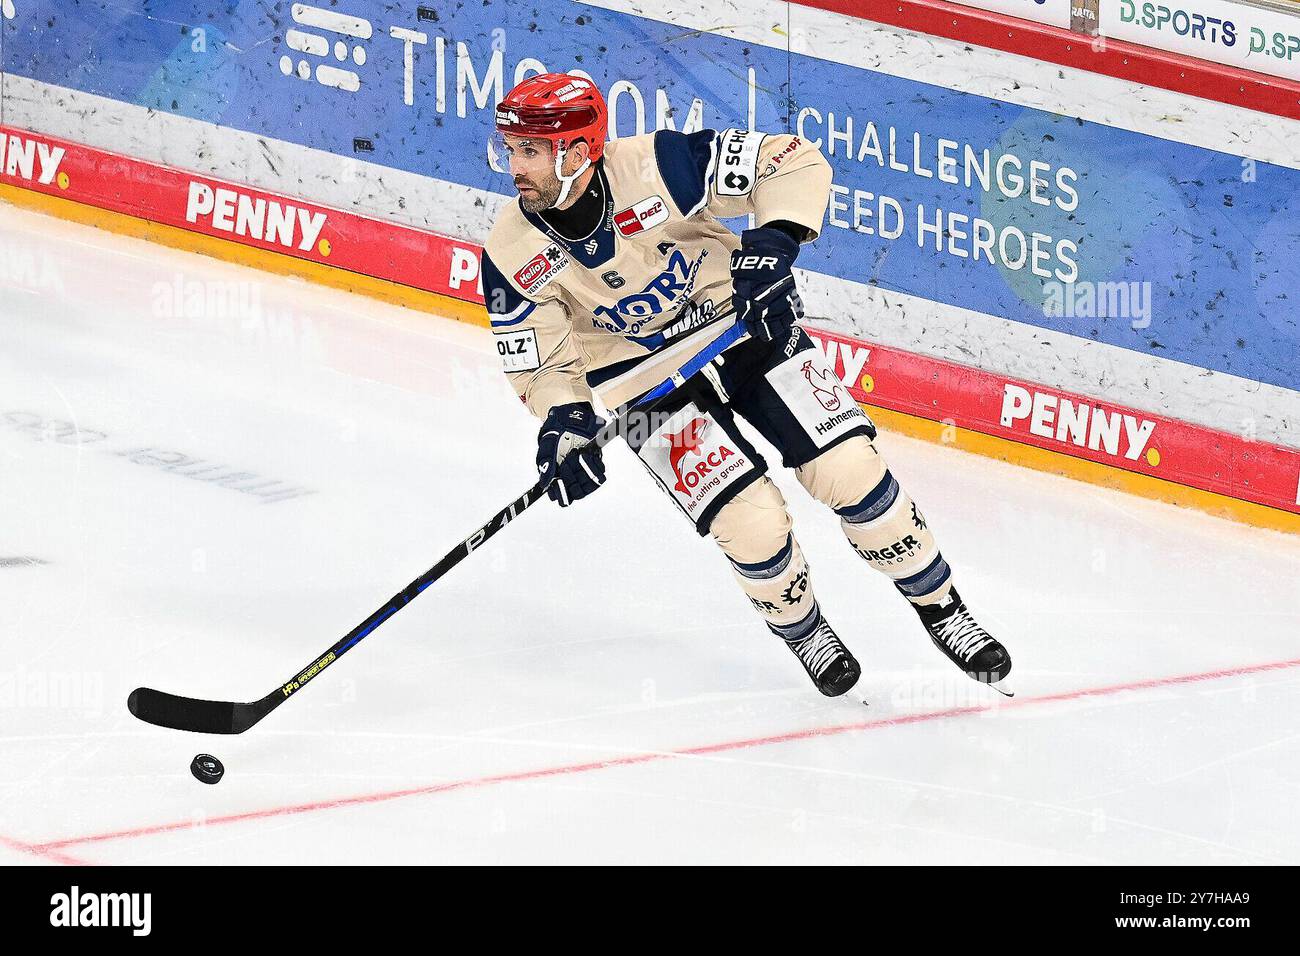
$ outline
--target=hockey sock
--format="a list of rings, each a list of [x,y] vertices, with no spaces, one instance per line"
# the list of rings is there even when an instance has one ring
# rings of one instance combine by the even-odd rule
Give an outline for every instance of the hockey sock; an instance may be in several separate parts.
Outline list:
[[[859,502],[836,510],[840,516],[843,530],[851,545],[868,563],[888,576],[902,594],[917,605],[942,603],[951,587],[951,573],[922,514],[887,469],[877,485]]]
[[[772,558],[754,563],[742,563],[731,559],[734,574],[742,589],[760,615],[771,625],[782,627],[802,622],[816,603],[811,590],[809,569],[798,544],[792,535],[788,535],[784,546]]]

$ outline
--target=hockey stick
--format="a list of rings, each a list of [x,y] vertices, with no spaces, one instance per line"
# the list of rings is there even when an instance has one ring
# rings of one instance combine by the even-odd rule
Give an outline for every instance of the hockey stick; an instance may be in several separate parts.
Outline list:
[[[188,698],[145,687],[134,689],[128,699],[128,708],[135,717],[154,725],[186,731],[216,734],[239,734],[252,727],[406,605],[543,496],[549,483],[538,482],[490,519],[433,566],[409,584],[295,676],[259,700],[246,703]],[[738,322],[634,405],[623,407],[595,438],[602,446],[619,434],[631,411],[672,392],[744,335],[744,325]]]

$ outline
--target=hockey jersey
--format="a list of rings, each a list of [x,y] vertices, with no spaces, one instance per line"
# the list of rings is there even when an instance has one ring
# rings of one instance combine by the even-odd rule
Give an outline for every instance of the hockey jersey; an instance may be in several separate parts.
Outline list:
[[[731,303],[730,256],[740,239],[717,220],[754,213],[758,225],[783,219],[806,227],[814,238],[820,231],[828,200],[832,171],[817,147],[796,136],[730,129],[681,133],[670,130],[608,142],[592,183],[604,196],[603,214],[591,234],[577,239],[564,238],[539,215],[526,212],[517,200],[504,208],[487,241],[482,262],[484,293],[498,353],[510,382],[533,414],[543,418],[554,405],[592,400],[594,391],[610,409],[658,384],[732,324],[718,314]]]

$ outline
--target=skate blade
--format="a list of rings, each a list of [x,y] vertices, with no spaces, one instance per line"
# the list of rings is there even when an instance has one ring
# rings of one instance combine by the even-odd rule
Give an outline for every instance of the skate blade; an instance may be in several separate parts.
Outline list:
[[[1007,697],[1010,698],[1015,696],[1015,691],[1009,682],[1009,678],[1003,678],[1002,680],[988,683],[988,686]]]

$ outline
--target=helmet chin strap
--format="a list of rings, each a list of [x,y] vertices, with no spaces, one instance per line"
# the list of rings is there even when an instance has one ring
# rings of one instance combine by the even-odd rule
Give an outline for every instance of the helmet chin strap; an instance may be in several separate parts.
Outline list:
[[[579,167],[573,174],[566,176],[562,173],[562,167],[567,154],[567,148],[557,146],[555,153],[555,174],[561,185],[561,190],[552,208],[557,208],[562,206],[566,200],[574,183],[591,165],[591,161],[589,157],[585,159]]]

